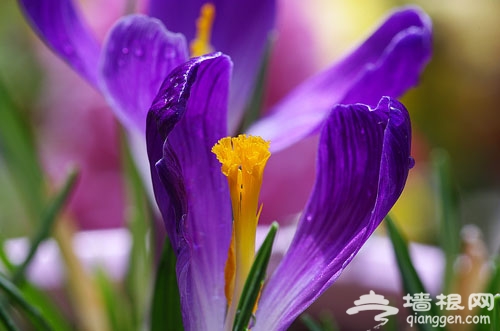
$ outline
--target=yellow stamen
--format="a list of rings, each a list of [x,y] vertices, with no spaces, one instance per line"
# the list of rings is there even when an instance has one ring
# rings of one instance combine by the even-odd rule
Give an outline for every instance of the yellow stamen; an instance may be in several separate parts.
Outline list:
[[[221,170],[228,180],[234,220],[233,227],[233,236],[231,244],[235,251],[229,253],[225,271],[226,281],[226,296],[229,308],[226,320],[226,329],[231,327],[244,284],[254,260],[255,250],[255,238],[257,225],[261,210],[258,206],[258,201],[263,175],[264,168],[270,156],[269,147],[270,143],[259,137],[240,135],[235,138],[227,137],[222,139],[212,148],[212,152],[216,154],[217,158],[222,164]]]
[[[211,34],[213,23],[215,16],[215,6],[211,3],[204,3],[200,10],[200,15],[196,22],[196,35],[194,40],[190,44],[191,56],[194,57],[200,56],[214,51],[210,43]]]

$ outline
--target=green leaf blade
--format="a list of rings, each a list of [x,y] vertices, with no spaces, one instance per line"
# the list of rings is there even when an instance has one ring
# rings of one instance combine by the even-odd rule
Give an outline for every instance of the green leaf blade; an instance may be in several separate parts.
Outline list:
[[[132,244],[129,256],[129,260],[125,283],[134,324],[136,329],[140,328],[144,321],[147,315],[146,310],[152,294],[144,289],[150,289],[153,276],[153,257],[154,249],[150,248],[156,246],[156,242],[151,234],[157,231],[152,230],[152,214],[144,185],[133,159],[129,148],[126,143],[125,134],[122,129],[121,140],[122,144],[122,160],[124,176],[126,180],[126,191],[127,203],[130,207],[127,208],[126,223],[132,238]]]
[[[43,209],[44,198],[43,197],[44,179],[42,168],[38,158],[33,136],[32,128],[26,119],[11,99],[4,84],[0,80],[0,156],[4,162],[27,209],[30,217],[35,219]]]
[[[184,330],[183,326],[179,292],[176,276],[176,257],[168,239],[165,240],[163,251],[157,272],[153,295],[153,299],[151,311],[151,331],[161,331],[165,330],[180,331]]]
[[[257,77],[254,85],[251,97],[248,99],[250,100],[245,109],[242,120],[239,127],[238,132],[244,132],[259,118],[262,107],[263,109],[264,96],[267,81],[266,81],[274,40],[274,36],[270,35],[267,41],[264,53],[261,62]]]
[[[459,221],[458,208],[458,201],[451,174],[451,164],[449,155],[445,151],[439,150],[433,151],[433,165],[435,178],[438,204],[438,219],[441,226],[440,233],[440,244],[445,254],[446,262],[443,283],[443,293],[449,294],[454,272],[454,264],[460,253],[460,230],[461,226]]]
[[[39,227],[31,243],[30,249],[24,261],[16,270],[13,277],[14,283],[20,283],[24,278],[25,272],[36,253],[40,244],[50,236],[52,229],[57,219],[57,217],[60,213],[68,200],[74,188],[78,174],[77,170],[71,170],[67,177],[65,182],[62,188],[55,197],[49,204],[42,215]]]
[[[48,322],[41,313],[39,309],[31,304],[26,300],[21,292],[17,287],[1,274],[0,275],[0,288],[5,291],[8,295],[10,299],[17,303],[28,315],[37,326],[38,328],[37,330],[49,331],[53,330],[53,329]]]
[[[3,302],[0,302],[0,320],[7,331],[17,331],[19,330],[11,317],[6,306]]]
[[[391,217],[388,215],[385,220],[386,227],[392,244],[403,284],[404,290],[411,295],[418,293],[428,293],[425,289],[423,284],[414,266],[410,256],[406,240],[402,236]],[[435,327],[435,328],[428,324],[416,324],[417,328],[421,331],[443,330],[441,327]],[[439,312],[434,305],[431,305],[431,309],[428,311],[423,311],[421,315],[440,316]]]
[[[271,226],[269,232],[256,255],[254,262],[251,268],[247,279],[244,286],[238,306],[233,326],[233,331],[238,331],[247,330],[252,314],[254,307],[259,295],[266,276],[266,272],[272,252],[272,248],[278,228],[278,225],[275,221]]]
[[[32,284],[25,281],[20,288],[26,300],[39,309],[41,313],[48,322],[53,328],[54,330],[61,331],[70,331],[74,329],[74,327],[68,319],[68,317],[64,315],[64,312],[54,303],[53,298],[50,297],[49,294],[40,289],[36,287]]]

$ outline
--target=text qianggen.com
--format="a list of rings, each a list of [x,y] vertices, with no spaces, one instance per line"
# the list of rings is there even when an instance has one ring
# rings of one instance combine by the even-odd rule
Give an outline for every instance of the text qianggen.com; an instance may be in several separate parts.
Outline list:
[[[434,327],[444,327],[449,324],[491,324],[490,316],[486,315],[469,315],[464,317],[460,315],[438,316],[424,315],[420,315],[416,313],[413,315],[409,315],[406,320],[408,324],[412,327],[416,324],[426,324],[431,325]]]

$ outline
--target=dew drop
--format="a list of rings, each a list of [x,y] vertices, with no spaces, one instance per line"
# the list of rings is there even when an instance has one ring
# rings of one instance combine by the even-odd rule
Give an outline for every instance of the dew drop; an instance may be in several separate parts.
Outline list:
[[[127,54],[129,53],[129,49],[127,47],[123,47],[125,48],[122,48],[122,53],[126,55]]]
[[[409,169],[412,169],[415,165],[415,159],[412,157],[410,155],[408,161]]]
[[[313,219],[311,215],[309,215],[306,217],[306,221],[311,222],[312,220]]]

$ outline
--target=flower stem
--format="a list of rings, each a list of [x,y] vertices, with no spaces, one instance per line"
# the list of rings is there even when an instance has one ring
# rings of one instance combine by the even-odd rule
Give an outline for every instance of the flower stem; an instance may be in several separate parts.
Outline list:
[[[58,221],[55,225],[54,232],[54,237],[58,245],[66,267],[68,284],[70,289],[70,299],[74,307],[78,322],[82,330],[106,331],[110,330],[109,324],[105,314],[106,311],[101,294],[97,289],[95,282],[89,275],[78,258],[73,250],[72,242],[73,234],[76,232],[70,219],[64,218]]]

